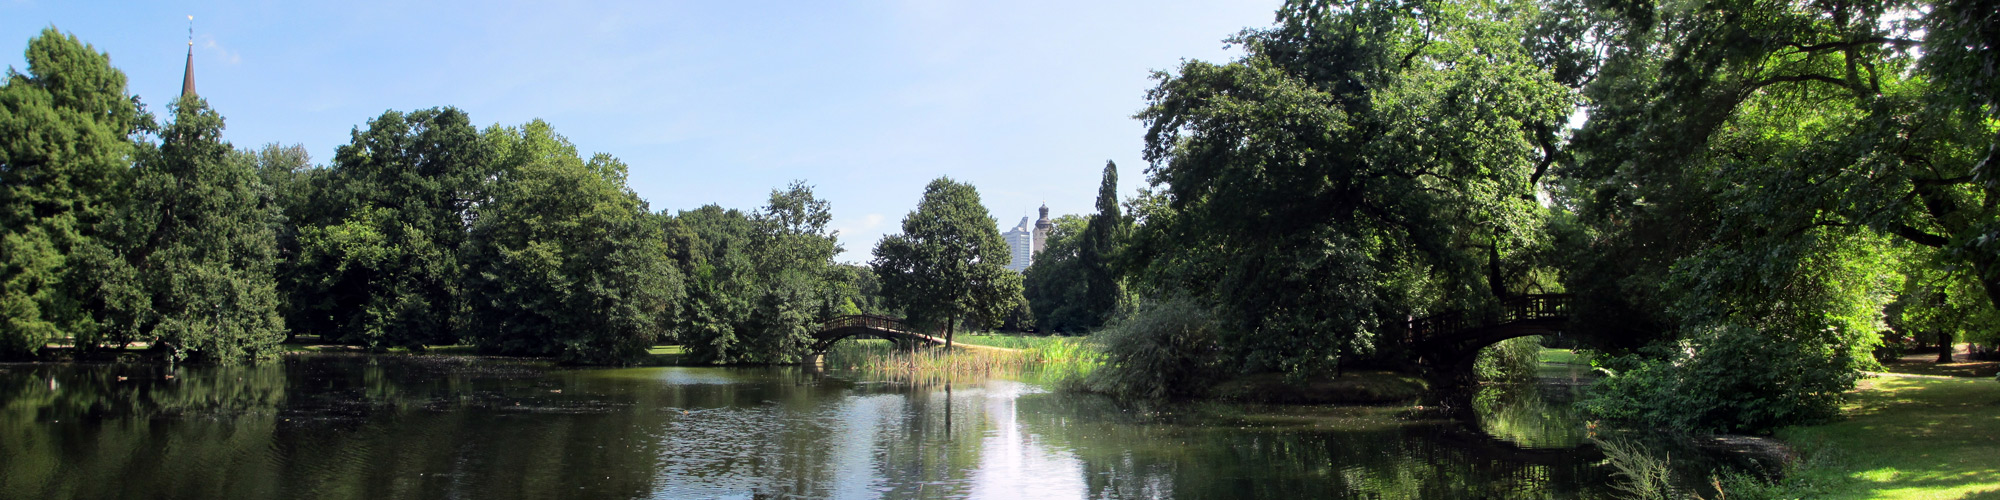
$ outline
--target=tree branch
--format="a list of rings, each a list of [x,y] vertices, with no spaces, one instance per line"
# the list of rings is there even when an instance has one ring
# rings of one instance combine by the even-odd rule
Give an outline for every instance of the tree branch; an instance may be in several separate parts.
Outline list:
[[[1906,224],[1898,223],[1890,227],[1893,233],[1914,243],[1935,248],[1941,248],[1949,242],[1947,238],[1931,234]]]

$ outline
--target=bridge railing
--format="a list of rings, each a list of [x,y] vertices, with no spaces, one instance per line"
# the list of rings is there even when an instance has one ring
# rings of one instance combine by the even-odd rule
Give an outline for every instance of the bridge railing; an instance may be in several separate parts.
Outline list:
[[[1408,340],[1419,340],[1494,324],[1501,324],[1519,321],[1568,318],[1570,314],[1570,294],[1529,294],[1508,299],[1502,302],[1501,316],[1493,321],[1485,321],[1481,318],[1460,313],[1448,313],[1410,320],[1407,326]]]
[[[866,327],[916,333],[925,333],[912,328],[901,319],[886,316],[865,314],[840,316],[823,323],[821,331],[850,327]]]

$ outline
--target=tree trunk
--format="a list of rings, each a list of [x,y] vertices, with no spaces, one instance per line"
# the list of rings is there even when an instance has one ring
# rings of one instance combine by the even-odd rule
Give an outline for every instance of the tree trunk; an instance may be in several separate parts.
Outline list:
[[[955,326],[957,321],[957,316],[953,316],[947,319],[946,340],[946,347],[949,348],[954,347]]]
[[[1939,349],[1939,354],[1936,362],[1942,364],[1954,362],[1953,357],[1954,344],[1952,331],[1948,329],[1940,329],[1937,334]]]

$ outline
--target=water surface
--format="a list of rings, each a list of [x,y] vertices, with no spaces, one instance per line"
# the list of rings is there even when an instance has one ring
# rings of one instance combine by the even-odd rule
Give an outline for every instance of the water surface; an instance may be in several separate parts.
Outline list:
[[[177,368],[151,365],[0,364],[0,498],[29,498],[1608,498],[1611,474],[1559,385],[1483,394],[1470,420],[1439,417],[1407,407],[1271,407],[1225,404],[1136,407],[1098,396],[1049,392],[1031,383],[1003,380],[917,385],[872,381],[853,373],[817,373],[796,368],[703,368],[567,369],[531,362],[450,357],[305,356],[266,366]]]

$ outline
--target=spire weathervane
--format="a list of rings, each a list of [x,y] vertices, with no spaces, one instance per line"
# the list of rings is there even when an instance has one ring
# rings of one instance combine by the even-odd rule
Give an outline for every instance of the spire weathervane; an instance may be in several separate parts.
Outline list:
[[[189,25],[188,34],[188,51],[181,97],[184,99],[196,96],[194,78],[192,74],[193,69],[192,62],[192,48],[194,44],[192,38],[192,28],[193,16],[188,14]]]

